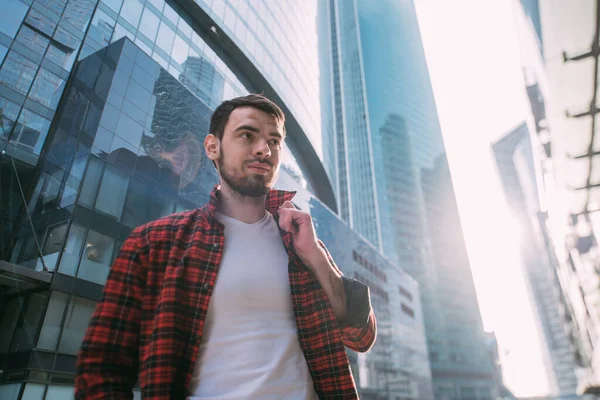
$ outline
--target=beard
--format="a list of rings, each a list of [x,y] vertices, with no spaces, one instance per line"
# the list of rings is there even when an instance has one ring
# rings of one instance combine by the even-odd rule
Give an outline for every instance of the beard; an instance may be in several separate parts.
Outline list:
[[[276,180],[278,171],[268,160],[253,160],[246,163],[250,163],[259,161],[268,164],[275,172],[271,175],[265,175],[253,174],[242,177],[238,177],[231,173],[230,173],[225,164],[225,156],[221,150],[218,162],[220,176],[227,185],[236,192],[245,197],[257,198],[262,197],[269,193]]]

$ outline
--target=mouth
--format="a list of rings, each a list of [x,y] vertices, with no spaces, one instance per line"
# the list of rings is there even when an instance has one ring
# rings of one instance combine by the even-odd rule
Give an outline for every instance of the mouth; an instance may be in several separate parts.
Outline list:
[[[256,162],[253,162],[247,166],[247,168],[253,171],[263,173],[267,173],[271,171],[271,167],[268,164]]]

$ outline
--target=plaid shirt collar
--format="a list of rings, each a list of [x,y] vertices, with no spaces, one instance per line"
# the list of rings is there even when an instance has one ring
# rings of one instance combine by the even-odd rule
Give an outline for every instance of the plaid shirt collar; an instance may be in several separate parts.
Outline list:
[[[297,191],[287,191],[271,189],[267,195],[265,201],[265,209],[274,216],[278,216],[278,211],[285,201],[291,201],[294,197]],[[220,185],[215,185],[211,193],[207,209],[209,217],[214,220],[215,219],[215,215],[219,201],[220,189]]]

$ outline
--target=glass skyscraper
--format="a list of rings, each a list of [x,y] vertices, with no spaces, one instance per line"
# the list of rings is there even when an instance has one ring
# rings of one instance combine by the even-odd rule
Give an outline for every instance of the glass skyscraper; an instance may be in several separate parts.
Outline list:
[[[330,26],[321,29],[328,32],[329,44],[322,46],[322,53],[329,53],[330,81],[326,88],[330,94],[332,114],[331,127],[322,131],[331,135],[330,142],[335,144],[340,215],[355,229],[383,251],[384,255],[416,279],[420,285],[435,399],[494,399],[498,392],[492,363],[488,352],[456,203],[413,1],[409,0],[351,1],[329,0],[327,9]],[[369,232],[381,231],[378,242]],[[369,225],[359,223],[364,216],[368,217]],[[373,176],[376,182],[364,182]],[[376,210],[370,208],[374,202]]]
[[[278,103],[286,114],[287,136],[278,188],[296,190],[295,205],[312,212],[318,235],[324,241],[344,273],[369,284],[380,336],[370,353],[349,355],[361,399],[402,398],[424,400],[433,399],[419,284],[337,216],[338,204],[327,156],[331,150],[327,126],[320,117],[320,69],[317,30],[319,4],[315,1],[215,0],[198,1],[128,0],[0,0],[0,218],[0,399],[72,399],[75,357],[108,273],[123,241],[134,227],[159,217],[204,204],[218,177],[202,146],[213,108],[223,100],[251,92],[263,92]]]
[[[548,227],[547,212],[541,210],[538,188],[535,171],[535,164],[529,130],[524,122],[494,144],[493,148],[507,202],[514,217],[518,219],[522,232],[520,242],[520,251],[523,269],[530,297],[535,310],[536,324],[540,333],[540,344],[550,393],[563,399],[576,398],[577,381],[576,370],[578,366],[576,360],[578,353],[569,332],[570,308],[561,289],[557,273],[558,263]]]

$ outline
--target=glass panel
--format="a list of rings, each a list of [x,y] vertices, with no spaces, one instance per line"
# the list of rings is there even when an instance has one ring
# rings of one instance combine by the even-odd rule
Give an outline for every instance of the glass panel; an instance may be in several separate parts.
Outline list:
[[[54,351],[56,348],[60,332],[61,323],[68,298],[68,294],[58,291],[52,291],[52,293],[48,306],[39,338],[38,337],[37,348],[42,349]]]
[[[102,3],[106,4],[107,6],[117,13],[119,13],[120,10],[123,2],[123,0],[102,0]]]
[[[114,239],[110,237],[100,234],[90,229],[86,242],[85,248],[80,267],[77,276],[83,279],[100,284],[104,284],[108,275],[114,247]]]
[[[0,398],[3,399],[17,399],[21,388],[21,383],[12,383],[14,384],[10,384],[0,385]]]
[[[125,28],[120,24],[117,23],[116,27],[115,27],[113,36],[110,42],[114,42],[122,38],[122,37],[126,37],[133,41],[135,40],[135,35]]]
[[[77,354],[96,305],[95,301],[73,296],[68,308],[58,350],[59,352],[73,355]],[[57,392],[56,395],[61,394],[61,396],[52,398],[60,399],[64,399],[65,390]]]
[[[4,308],[0,310],[3,313],[0,317],[0,354],[7,353],[18,321],[20,310],[20,302],[18,298],[14,298],[8,302]]]
[[[106,166],[99,192],[95,208],[100,211],[120,219],[124,202],[125,194],[126,194],[129,177],[122,172],[111,166]]]
[[[43,259],[47,269],[50,271],[54,271],[61,251],[63,247],[68,226],[66,222],[49,228],[45,240],[42,250]]]
[[[8,48],[5,46],[0,44],[0,65],[3,62],[4,58],[6,55],[8,51]]]
[[[14,129],[13,134],[10,141],[31,149],[34,153],[39,155],[50,125],[50,121],[27,109],[23,109],[21,113],[18,121]]]
[[[143,5],[137,0],[127,0],[124,4],[120,12],[120,15],[135,28],[137,29],[143,9]]]
[[[75,276],[79,262],[85,236],[86,227],[74,224],[70,228],[67,240],[65,244],[58,271],[64,274]]]
[[[0,97],[0,136],[7,138],[9,135],[14,125],[21,107],[14,103]]]
[[[46,385],[41,384],[27,383],[22,396],[22,400],[44,400],[44,394],[46,387]]]
[[[12,38],[14,38],[28,10],[28,6],[18,0],[2,0],[2,11],[0,14],[0,31]]]
[[[156,40],[156,44],[164,51],[170,55],[173,44],[175,38],[175,34],[171,28],[167,26],[164,22],[161,22],[158,35]]]
[[[158,29],[160,21],[158,17],[152,12],[147,8],[145,8],[142,17],[141,23],[139,29],[139,31],[152,41],[154,42]]]
[[[10,51],[0,71],[0,85],[5,85],[26,95],[33,81],[37,68],[37,64],[27,59],[14,51]]]
[[[74,387],[68,386],[49,386],[45,399],[46,400],[70,400],[74,399]]]
[[[189,45],[178,35],[176,35],[171,56],[179,65],[182,65],[186,60],[188,56],[189,50]]]
[[[116,22],[115,20],[99,9],[98,9],[95,14],[89,31],[88,36],[92,38],[99,44],[104,47],[110,44],[110,39],[111,39]]]
[[[57,20],[52,20],[45,16],[39,12],[32,8],[29,12],[27,16],[26,21],[29,25],[35,28],[49,36],[52,36],[56,28],[57,24]]]
[[[46,54],[45,59],[50,61],[60,67],[66,70],[70,70],[74,62],[77,51],[75,50],[66,52],[62,50],[51,44],[48,48]]]
[[[64,87],[64,80],[48,71],[43,68],[40,68],[30,93],[28,97],[39,102],[49,108],[54,110],[57,106]]]
[[[95,6],[95,2],[91,2],[87,0],[69,0],[66,8],[62,17],[63,19],[67,21],[72,25],[80,32],[85,33],[87,27],[92,15]]]
[[[27,26],[23,25],[15,41],[30,49],[36,54],[43,56],[49,43],[49,39],[48,39],[28,28]]]
[[[10,350],[15,352],[29,350],[33,348],[33,343],[42,314],[45,303],[46,296],[42,294],[32,294],[29,298],[23,318],[16,330],[14,339]]]
[[[91,157],[88,166],[82,187],[78,202],[80,204],[92,208],[95,202],[96,197],[102,173],[103,163],[97,157]]]

